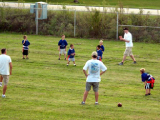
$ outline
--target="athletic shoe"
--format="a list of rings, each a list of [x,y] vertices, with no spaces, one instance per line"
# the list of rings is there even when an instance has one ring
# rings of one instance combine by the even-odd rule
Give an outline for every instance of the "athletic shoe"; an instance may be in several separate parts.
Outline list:
[[[148,96],[150,94],[145,94],[145,96]]]
[[[119,65],[123,65],[123,62],[122,62],[120,63],[119,64]]]
[[[2,98],[5,98],[6,96],[2,94]]]
[[[99,103],[95,103],[95,105],[99,105]]]
[[[76,66],[76,64],[73,65]]]
[[[67,66],[69,65],[68,63]]]
[[[24,59],[26,58],[21,58]]]
[[[85,105],[85,101],[84,103],[82,100],[81,105]]]
[[[65,59],[66,61],[66,58]]]
[[[148,95],[151,95],[151,93],[148,93]]]
[[[60,60],[60,58],[57,59]]]
[[[134,61],[133,64],[136,64],[136,61]]]

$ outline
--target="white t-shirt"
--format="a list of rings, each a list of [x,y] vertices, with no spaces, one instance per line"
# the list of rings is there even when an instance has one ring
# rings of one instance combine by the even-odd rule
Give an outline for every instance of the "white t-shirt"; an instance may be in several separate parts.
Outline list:
[[[88,74],[89,74],[86,80],[88,82],[100,82],[101,80],[100,74],[100,70],[105,71],[107,70],[107,68],[101,61],[92,59],[93,60],[88,60],[83,68],[83,70],[86,70],[84,71],[88,70]]]
[[[12,62],[10,56],[3,54],[1,55],[0,56],[0,74],[3,75],[10,75],[9,70],[9,63],[11,63]]]
[[[127,48],[128,47],[133,47],[132,36],[133,35],[129,32],[126,34],[125,32],[124,37],[125,40],[129,40],[131,42],[125,42]]]

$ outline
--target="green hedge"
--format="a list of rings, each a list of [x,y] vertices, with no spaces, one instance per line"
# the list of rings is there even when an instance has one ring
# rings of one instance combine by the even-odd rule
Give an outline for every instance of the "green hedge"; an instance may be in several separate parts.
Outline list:
[[[99,11],[81,12],[76,12],[76,37],[87,38],[95,38],[112,39],[116,39],[116,31],[117,17],[116,10],[112,13],[106,13],[108,12],[100,13]],[[35,14],[31,14],[29,9],[22,9],[4,8],[0,7],[0,30],[1,32],[5,31],[18,32],[25,34],[35,34],[36,30],[35,19]],[[44,35],[48,35],[59,36],[64,33],[67,37],[74,37],[74,11],[66,11],[68,10],[60,11],[49,11],[48,9],[48,18],[45,20],[39,20],[39,34]],[[119,24],[124,25],[129,25],[148,26],[152,26],[159,27],[160,25],[160,16],[158,16],[142,15],[142,10],[138,15],[132,14],[127,14],[127,15],[122,12],[119,15]],[[160,29],[156,28],[148,28],[128,27],[133,35],[134,41],[159,43],[160,41]],[[123,35],[123,28],[119,26],[119,35]]]

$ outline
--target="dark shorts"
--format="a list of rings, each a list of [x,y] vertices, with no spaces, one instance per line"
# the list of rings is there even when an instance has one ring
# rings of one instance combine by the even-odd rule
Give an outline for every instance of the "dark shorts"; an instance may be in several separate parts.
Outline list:
[[[152,83],[147,83],[145,87],[145,89],[153,89],[154,85],[154,82],[152,87],[151,84]]]
[[[99,86],[99,82],[86,82],[86,91],[90,91],[91,87],[92,86],[93,86],[93,90],[94,92],[98,92]]]
[[[28,55],[28,50],[23,50],[23,55]]]

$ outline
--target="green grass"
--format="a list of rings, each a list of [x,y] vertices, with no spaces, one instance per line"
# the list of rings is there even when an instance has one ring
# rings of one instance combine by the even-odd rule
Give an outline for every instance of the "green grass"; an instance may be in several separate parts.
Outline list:
[[[76,57],[75,55],[77,67],[74,67],[72,63],[67,67],[66,65],[67,61],[63,60],[64,56],[62,56],[62,60],[58,61],[58,48],[57,44],[60,38],[56,38],[51,36],[44,36],[28,35],[28,39],[31,43],[29,57],[31,59],[25,60],[22,59],[22,43],[21,45],[22,35],[18,34],[14,34],[0,33],[0,49],[5,47],[9,50],[7,54],[11,56],[13,64],[13,74],[10,78],[5,100],[0,97],[0,119],[3,120],[82,120],[101,120],[105,119],[132,120],[142,120],[146,119],[151,120],[158,120],[160,113],[159,105],[160,99],[160,76],[159,71],[160,67],[159,44],[134,43],[133,52],[137,61],[136,65],[132,65],[132,60],[128,57],[123,67],[116,65],[121,61],[125,47],[124,42],[118,41],[104,41],[105,51],[103,57],[103,62],[109,68],[102,77],[99,90],[99,106],[94,106],[94,94],[92,90],[90,92],[85,106],[80,105],[83,97],[83,93],[85,89],[85,77],[82,71],[83,66],[87,60],[91,59],[91,52],[94,51],[96,46],[99,42],[99,40],[80,39],[72,38],[66,38],[69,44],[73,43],[75,45]],[[147,69],[146,70],[152,74],[156,79],[155,87],[151,96],[144,96],[145,92],[143,84],[141,81],[139,69],[143,67]],[[118,102],[123,104],[122,108],[117,107]],[[2,94],[2,89],[1,87],[0,92]]]
[[[158,0],[137,0],[139,1],[135,0],[79,0],[79,3],[77,4],[73,3],[74,0],[42,0],[40,1],[47,2],[52,4],[56,4],[71,5],[80,5],[95,6],[119,6],[120,4],[121,8],[123,5],[123,7],[136,8],[146,8],[159,9],[159,7],[160,1]],[[39,2],[39,0],[24,0],[26,2]],[[1,0],[4,1],[17,1],[15,0]],[[23,0],[18,0],[21,2]]]

